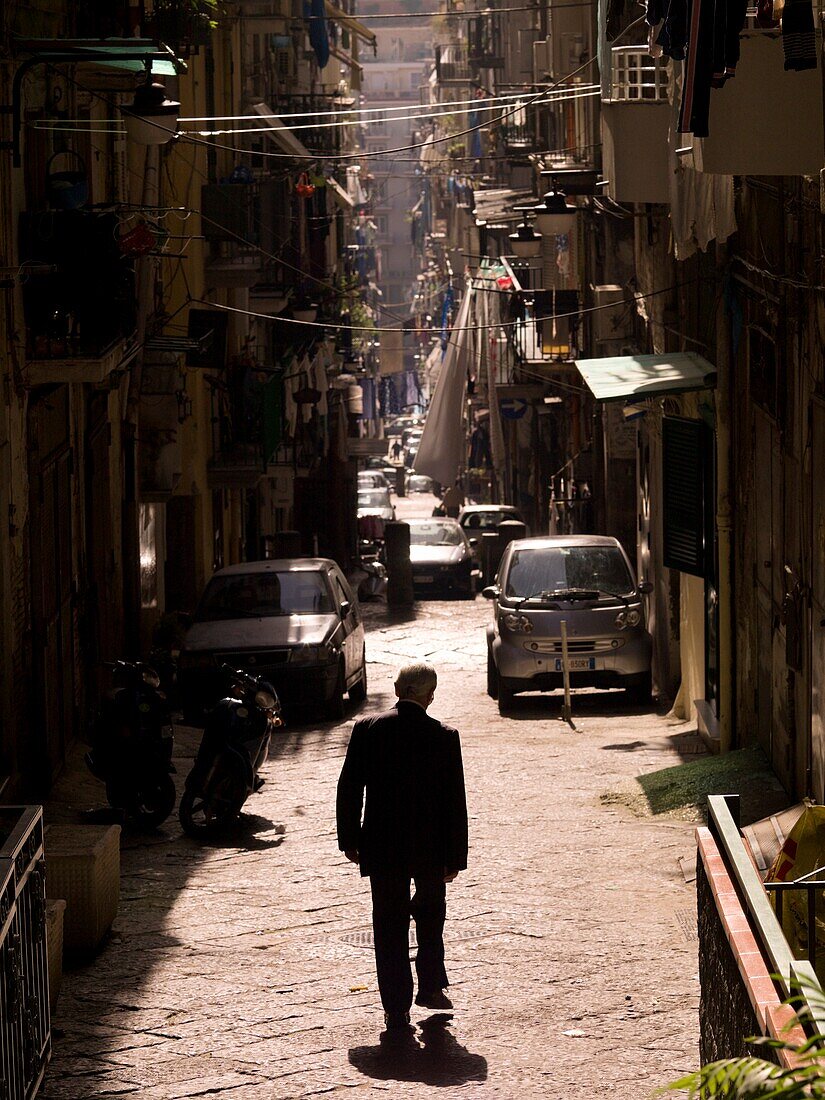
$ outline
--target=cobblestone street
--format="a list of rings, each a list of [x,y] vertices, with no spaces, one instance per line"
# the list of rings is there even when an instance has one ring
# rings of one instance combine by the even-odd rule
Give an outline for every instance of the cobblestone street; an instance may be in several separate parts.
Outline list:
[[[151,839],[124,832],[121,907],[113,935],[93,965],[67,973],[56,1016],[57,1041],[43,1096],[49,1100],[138,1095],[144,1100],[220,1095],[258,1100],[330,1094],[451,1095],[460,1089],[497,1097],[640,1098],[697,1063],[698,991],[693,887],[685,884],[677,859],[693,849],[692,825],[638,818],[599,803],[599,794],[629,776],[676,763],[683,727],[650,711],[632,714],[618,692],[574,696],[575,732],[560,722],[557,697],[521,697],[511,718],[502,719],[484,689],[486,600],[429,603],[395,619],[383,604],[367,606],[370,696],[361,713],[390,706],[393,673],[407,658],[428,658],[441,676],[432,712],[461,730],[470,814],[470,866],[448,889],[447,960],[456,1012],[446,1027],[433,1020],[403,1049],[380,1043],[382,1020],[373,967],[368,886],[335,849],[334,790],[355,712],[339,724],[291,724],[273,751],[263,790],[248,802],[242,830],[223,847],[199,847],[181,835],[175,817]],[[103,794],[72,774],[59,787],[49,820],[68,819]],[[196,741],[196,731],[178,730],[178,781],[183,781]]]

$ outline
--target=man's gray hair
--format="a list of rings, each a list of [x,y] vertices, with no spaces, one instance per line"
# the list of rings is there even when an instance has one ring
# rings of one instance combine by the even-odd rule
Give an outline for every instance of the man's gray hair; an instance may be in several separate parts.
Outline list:
[[[437,682],[437,673],[433,666],[425,662],[414,662],[403,666],[399,671],[395,681],[395,685],[399,698],[404,699],[411,694],[420,697],[426,696],[435,689]]]

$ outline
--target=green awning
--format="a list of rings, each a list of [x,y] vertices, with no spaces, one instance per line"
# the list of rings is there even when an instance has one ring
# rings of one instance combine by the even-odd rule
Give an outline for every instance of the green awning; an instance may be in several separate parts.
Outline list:
[[[700,355],[688,352],[678,352],[667,355],[644,355],[611,357],[577,360],[576,367],[596,399],[600,401],[639,401],[654,397],[712,388],[716,385],[716,368]]]
[[[106,68],[113,68],[141,73],[146,71],[146,64],[151,62],[153,74],[175,76],[187,72],[186,62],[176,57],[172,49],[165,44],[146,39],[129,38],[123,39],[109,38],[105,39],[35,39],[19,40],[14,44],[21,54],[29,53],[33,58],[56,63],[87,63]]]

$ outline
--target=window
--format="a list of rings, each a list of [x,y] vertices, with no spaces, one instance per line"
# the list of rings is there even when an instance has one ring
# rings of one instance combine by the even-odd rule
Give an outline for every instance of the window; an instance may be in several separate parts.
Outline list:
[[[195,617],[198,622],[297,615],[330,614],[333,610],[331,596],[324,574],[318,572],[302,570],[293,572],[238,573],[213,578],[205,592]]]

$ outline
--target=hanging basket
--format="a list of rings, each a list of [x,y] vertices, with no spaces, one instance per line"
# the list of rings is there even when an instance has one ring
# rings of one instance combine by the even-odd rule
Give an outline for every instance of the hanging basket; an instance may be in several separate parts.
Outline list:
[[[72,150],[64,150],[53,153],[46,163],[46,193],[50,205],[61,210],[74,210],[82,206],[88,201],[89,193],[86,165],[80,154]],[[54,171],[51,166],[58,157],[74,158],[75,167]]]
[[[296,192],[301,198],[308,199],[314,195],[316,189],[314,184],[311,183],[306,172],[302,172],[295,187]]]

